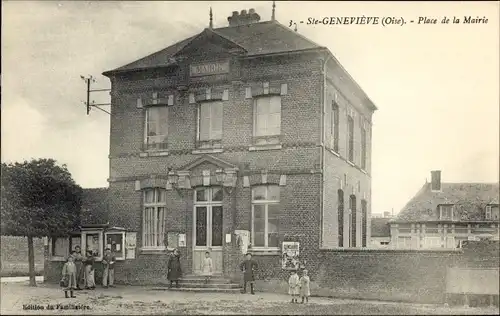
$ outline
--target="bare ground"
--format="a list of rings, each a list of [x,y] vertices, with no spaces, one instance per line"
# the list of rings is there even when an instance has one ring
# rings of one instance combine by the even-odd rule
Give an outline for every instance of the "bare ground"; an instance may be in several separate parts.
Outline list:
[[[105,289],[99,288],[93,291],[81,291],[75,292],[77,298],[66,299],[61,289],[54,285],[41,284],[35,288],[30,287],[25,283],[1,284],[1,314],[26,314],[30,315],[51,314],[60,314],[83,315],[87,314],[112,315],[166,314],[177,315],[202,314],[233,314],[288,315],[390,315],[459,315],[498,314],[498,308],[449,308],[443,306],[336,299],[318,298],[311,298],[309,304],[291,304],[287,295],[271,293],[259,293],[255,295],[223,293],[219,294],[211,293],[198,293],[167,291],[154,291],[147,287],[129,286],[122,286],[112,289]],[[43,310],[29,310],[28,308],[43,307]],[[53,306],[55,310],[47,310],[47,306]],[[59,309],[64,306],[71,309]],[[78,307],[87,309],[74,309]]]

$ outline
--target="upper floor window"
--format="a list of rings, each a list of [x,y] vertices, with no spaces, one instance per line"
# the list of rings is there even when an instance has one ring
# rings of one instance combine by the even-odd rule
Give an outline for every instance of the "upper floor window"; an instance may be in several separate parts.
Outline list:
[[[281,125],[281,96],[268,96],[266,97],[258,97],[255,102],[254,113],[254,136],[273,136],[280,135]]]
[[[439,209],[440,211],[440,220],[453,220],[453,205],[440,205]]]
[[[147,108],[146,113],[145,144],[147,150],[154,150],[165,149],[167,148],[168,126],[168,106],[152,106]]]
[[[366,130],[363,126],[361,129],[361,168],[365,170],[366,168]]]
[[[279,246],[278,236],[279,214],[280,192],[280,187],[277,185],[263,185],[259,186],[253,187],[252,192],[252,232],[251,237],[253,247],[276,248]]]
[[[162,188],[153,188],[144,191],[143,227],[142,232],[142,237],[143,248],[150,249],[164,249],[165,247],[164,241],[165,237],[165,223],[166,201],[166,190]]]
[[[487,206],[486,207],[486,212],[485,216],[486,220],[499,220],[500,216],[499,211],[499,205],[489,205]]]
[[[352,117],[353,116],[348,116],[348,159],[350,162],[354,162],[354,121]]]
[[[199,110],[198,136],[200,141],[219,140],[222,138],[223,107],[222,102],[205,102],[200,104]]]
[[[332,149],[336,152],[340,151],[339,150],[339,108],[337,103],[333,102],[332,106],[331,125],[331,130],[333,141],[332,145]]]

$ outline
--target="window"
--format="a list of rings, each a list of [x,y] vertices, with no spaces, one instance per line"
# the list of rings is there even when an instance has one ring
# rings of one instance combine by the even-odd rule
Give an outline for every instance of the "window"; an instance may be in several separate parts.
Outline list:
[[[389,245],[389,242],[387,241],[382,241],[381,240],[380,245]]]
[[[252,246],[256,248],[278,248],[279,244],[278,237],[280,188],[277,184],[276,185],[257,186],[252,189],[252,232],[251,236],[252,240]]]
[[[338,246],[340,247],[344,247],[344,240],[343,236],[344,232],[344,194],[343,190],[339,189],[338,192]]]
[[[453,205],[440,205],[440,220],[453,220]]]
[[[332,106],[331,127],[331,131],[333,139],[333,150],[338,153],[339,149],[339,108],[337,103],[333,102]]]
[[[356,239],[357,229],[356,231],[357,226],[356,223],[357,219],[356,200],[356,196],[351,194],[350,199],[350,206],[349,204],[350,210],[350,230],[351,234],[350,241],[350,247],[356,247]]]
[[[125,259],[125,232],[106,232],[105,235],[106,244],[105,245],[106,248],[110,248],[112,255],[114,255],[115,256],[117,260],[121,260]]]
[[[53,238],[51,239],[52,243],[52,251],[51,255],[55,257],[67,257],[70,253],[70,248],[71,250],[70,243],[70,239],[68,238]]]
[[[348,159],[350,162],[354,162],[354,121],[352,117],[353,116],[348,116]]]
[[[222,138],[223,107],[222,102],[205,102],[200,104],[199,109],[199,115],[198,136],[200,141],[219,140]]]
[[[142,241],[144,249],[165,249],[164,241],[165,233],[165,223],[164,221],[166,201],[166,189],[156,188],[154,189],[149,189],[144,191],[144,205],[143,220]]]
[[[485,216],[486,220],[499,220],[499,206],[497,205],[490,205],[486,206],[486,212]]]
[[[50,249],[50,257],[59,257],[66,258],[76,246],[81,246],[81,239],[80,235],[68,237],[63,237],[51,238]]]
[[[168,124],[168,107],[164,106],[152,106],[147,108],[146,113],[146,127],[145,144],[147,150],[159,150],[167,148]]]
[[[101,260],[104,252],[103,246],[104,242],[103,237],[103,230],[95,230],[89,231],[85,230],[81,232],[81,244],[82,254],[85,254],[89,249],[93,254],[96,260]]]
[[[361,167],[364,171],[366,168],[366,132],[365,128],[362,127],[361,132]]]
[[[272,96],[270,97],[261,97],[257,98],[255,102],[254,121],[254,136],[258,137],[263,136],[273,136],[280,135],[281,121],[281,96]]]
[[[367,224],[368,219],[367,212],[367,201],[365,200],[361,200],[362,221],[362,247],[366,247],[367,245]]]

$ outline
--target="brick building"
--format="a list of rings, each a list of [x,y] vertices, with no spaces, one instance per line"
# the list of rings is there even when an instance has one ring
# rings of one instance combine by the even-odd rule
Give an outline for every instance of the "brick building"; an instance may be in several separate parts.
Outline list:
[[[260,265],[259,277],[279,277],[282,271],[283,247],[298,247],[298,259],[313,271],[321,249],[366,247],[370,240],[371,178],[371,124],[375,106],[327,48],[319,45],[277,22],[273,17],[271,21],[260,22],[260,16],[252,9],[228,16],[229,26],[213,28],[212,23],[200,33],[127,65],[104,73],[111,81],[110,175],[109,180],[107,225],[82,227],[82,233],[94,234],[98,254],[108,244],[123,260],[117,263],[116,278],[124,282],[146,282],[162,280],[166,277],[167,257],[170,250],[179,248],[185,271],[189,274],[199,273],[204,252],[210,250],[217,272],[229,278],[239,273],[236,264],[243,259],[243,253],[249,248]]]
[[[391,247],[399,249],[436,249],[461,247],[462,241],[487,239],[498,240],[500,227],[499,212],[499,183],[451,183],[441,182],[441,170],[431,171],[431,183],[425,183],[420,190],[404,207],[395,219],[391,220],[390,225]]]

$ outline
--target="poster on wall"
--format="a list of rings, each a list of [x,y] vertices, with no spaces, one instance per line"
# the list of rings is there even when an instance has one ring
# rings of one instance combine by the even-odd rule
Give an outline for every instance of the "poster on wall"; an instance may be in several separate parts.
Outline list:
[[[283,242],[282,245],[282,269],[289,270],[298,270],[300,266],[299,257],[299,242],[293,242],[287,241],[289,242]]]
[[[134,232],[127,232],[126,235],[125,239],[126,255],[126,259],[135,259],[136,239],[136,233]]]
[[[178,237],[178,247],[186,247],[186,234],[179,234]]]
[[[242,254],[246,254],[248,251],[248,247],[250,243],[250,232],[247,230],[235,230],[236,240]]]

